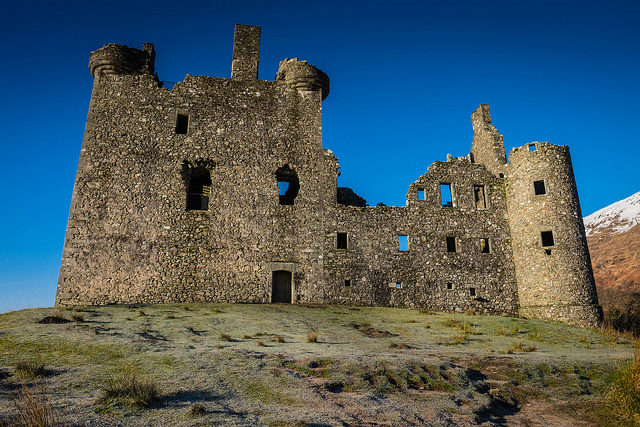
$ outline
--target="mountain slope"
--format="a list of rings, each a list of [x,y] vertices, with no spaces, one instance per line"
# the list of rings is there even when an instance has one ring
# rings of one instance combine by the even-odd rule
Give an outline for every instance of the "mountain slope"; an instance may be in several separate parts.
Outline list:
[[[624,300],[624,294],[640,293],[640,192],[604,208],[584,218],[586,233],[597,287],[601,302],[605,307],[622,304]]]

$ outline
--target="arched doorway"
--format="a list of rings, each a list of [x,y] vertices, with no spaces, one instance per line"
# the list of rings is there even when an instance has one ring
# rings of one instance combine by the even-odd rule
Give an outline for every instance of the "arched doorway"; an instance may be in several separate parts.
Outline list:
[[[272,271],[272,294],[271,303],[291,303],[292,299],[292,273],[289,271],[282,270]]]

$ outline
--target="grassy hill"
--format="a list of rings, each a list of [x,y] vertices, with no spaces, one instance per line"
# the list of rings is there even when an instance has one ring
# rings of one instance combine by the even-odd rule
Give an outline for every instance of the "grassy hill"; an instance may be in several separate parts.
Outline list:
[[[616,417],[617,406],[608,397],[618,369],[634,357],[634,341],[610,333],[576,328],[557,323],[500,317],[429,313],[407,309],[325,306],[197,304],[93,307],[80,309],[40,309],[0,314],[0,425],[19,422],[19,408],[40,407],[52,409],[58,424],[103,426],[184,425],[453,425],[622,425],[629,422]]]

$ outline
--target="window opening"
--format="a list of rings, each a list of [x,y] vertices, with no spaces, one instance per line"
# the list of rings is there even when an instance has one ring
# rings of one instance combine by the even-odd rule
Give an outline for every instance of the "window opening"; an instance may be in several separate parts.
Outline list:
[[[532,152],[537,150],[537,148],[535,144],[530,144],[528,147],[529,151],[531,151]]]
[[[453,285],[454,284],[450,283],[445,284],[447,285],[447,290],[451,290],[453,289]]]
[[[504,178],[504,173],[499,173],[499,178]]]
[[[446,240],[447,248],[447,252],[456,252],[456,241],[455,237],[447,237]]]
[[[399,235],[398,238],[398,243],[399,251],[407,251],[409,250],[408,245],[408,236],[406,235]]]
[[[475,204],[477,209],[483,209],[487,207],[486,204],[485,186],[474,186],[474,194]]]
[[[177,115],[176,122],[175,133],[178,134],[187,134],[188,131],[189,115],[183,114],[178,113]]]
[[[417,190],[418,196],[418,200],[423,201],[427,200],[426,199],[426,189],[421,188]]]
[[[402,283],[395,283],[395,288],[397,289],[401,289],[402,287]]]
[[[205,167],[197,167],[191,170],[187,198],[187,210],[208,210],[208,206],[211,184],[210,172]]]
[[[551,255],[551,251],[552,253],[551,249],[545,249],[545,254],[547,255]]]
[[[344,282],[344,286],[346,287],[350,287],[351,285],[351,281],[350,279],[346,279]]]
[[[476,296],[476,289],[472,287],[469,290],[470,296]]]
[[[347,249],[348,246],[347,233],[339,233],[341,232],[337,233],[337,249]]]
[[[546,194],[546,190],[544,180],[539,180],[541,181],[534,181],[534,190],[536,195],[541,195]]]
[[[279,205],[293,205],[299,191],[299,182],[297,174],[289,165],[285,165],[277,169],[275,175],[278,183],[279,193]]]
[[[481,238],[480,243],[481,253],[490,253],[490,248],[489,239],[487,238]]]
[[[549,247],[554,246],[554,241],[553,232],[551,231],[543,231],[541,232],[542,246],[545,247]]]
[[[445,183],[441,183],[440,186],[441,201],[441,205],[444,207],[451,207],[453,206],[452,199],[452,193],[451,184]]]

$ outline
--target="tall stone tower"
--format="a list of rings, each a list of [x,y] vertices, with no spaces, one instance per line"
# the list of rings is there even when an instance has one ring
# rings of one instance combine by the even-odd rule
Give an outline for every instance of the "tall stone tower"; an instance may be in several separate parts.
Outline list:
[[[520,316],[544,319],[558,320],[581,326],[596,326],[602,318],[602,311],[598,303],[592,269],[570,155],[568,147],[552,145],[547,142],[536,142],[511,150],[506,171],[508,183],[506,197],[519,298]]]

